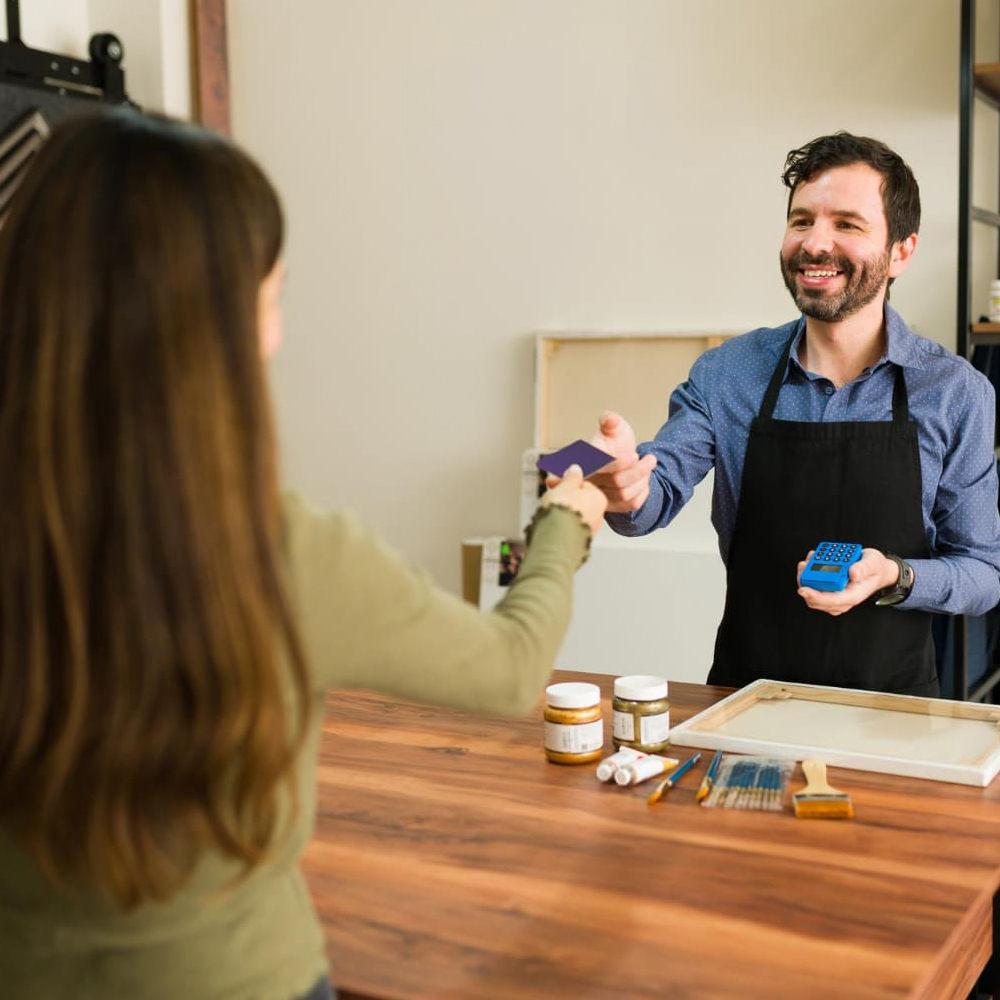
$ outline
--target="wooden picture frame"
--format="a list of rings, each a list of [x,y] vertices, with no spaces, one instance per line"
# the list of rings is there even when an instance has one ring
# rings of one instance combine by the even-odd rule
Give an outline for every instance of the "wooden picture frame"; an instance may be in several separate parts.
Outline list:
[[[796,760],[817,759],[836,766],[985,787],[1000,770],[1000,706],[783,682],[763,679],[746,686],[715,705],[671,729],[670,744]]]
[[[192,114],[194,120],[225,135],[230,135],[230,102],[226,24],[226,0],[189,0],[189,17],[191,42]]]

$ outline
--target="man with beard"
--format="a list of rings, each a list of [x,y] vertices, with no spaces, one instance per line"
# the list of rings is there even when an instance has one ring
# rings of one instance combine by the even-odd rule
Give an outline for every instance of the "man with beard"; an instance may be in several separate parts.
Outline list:
[[[916,248],[920,213],[919,190],[910,169],[897,154],[878,141],[842,132],[816,139],[787,156],[783,180],[789,190],[786,232],[780,254],[782,277],[803,316],[781,327],[756,329],[703,354],[671,397],[668,421],[652,441],[637,448],[631,427],[618,413],[603,413],[594,443],[615,455],[617,461],[592,479],[609,497],[608,522],[621,534],[640,536],[669,523],[710,468],[715,468],[712,516],[727,571],[727,595],[708,683],[739,687],[761,677],[930,696],[939,693],[930,628],[931,612],[981,614],[1000,601],[1000,523],[994,450],[995,391],[985,377],[937,343],[915,335],[887,303],[888,287],[906,268]],[[864,551],[841,592],[821,592],[798,584],[809,552],[821,540],[862,543]]]

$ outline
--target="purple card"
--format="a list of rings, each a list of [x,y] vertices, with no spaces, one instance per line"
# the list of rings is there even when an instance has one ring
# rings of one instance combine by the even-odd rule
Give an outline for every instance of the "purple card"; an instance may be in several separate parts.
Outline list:
[[[561,477],[570,465],[576,464],[581,467],[585,478],[598,471],[615,460],[613,456],[581,439],[555,451],[547,454],[537,459],[537,466],[545,472]]]

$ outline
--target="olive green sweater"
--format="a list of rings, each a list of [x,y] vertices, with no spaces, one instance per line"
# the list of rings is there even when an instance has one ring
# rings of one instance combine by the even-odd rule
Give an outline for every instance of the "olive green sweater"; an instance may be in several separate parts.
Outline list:
[[[302,803],[293,835],[276,850],[274,859],[234,885],[235,866],[214,854],[204,857],[187,886],[167,904],[145,905],[130,914],[118,913],[93,892],[66,892],[54,890],[19,846],[0,829],[0,996],[12,1000],[286,1000],[302,994],[327,970],[322,933],[297,862],[313,826],[316,757],[325,691],[337,687],[361,687],[468,710],[514,715],[528,713],[538,702],[569,618],[572,575],[585,553],[586,531],[574,513],[556,508],[541,518],[518,577],[496,612],[483,613],[435,587],[429,577],[409,566],[351,516],[320,513],[294,497],[286,500],[286,545],[291,592],[313,676],[315,696],[307,743],[298,764]]]

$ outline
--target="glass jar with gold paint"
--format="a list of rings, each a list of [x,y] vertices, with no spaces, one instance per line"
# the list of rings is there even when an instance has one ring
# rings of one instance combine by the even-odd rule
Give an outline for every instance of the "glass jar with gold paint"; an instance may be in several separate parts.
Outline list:
[[[597,760],[602,756],[604,742],[603,719],[599,688],[596,684],[579,682],[563,682],[546,687],[545,722],[545,753],[549,761],[564,764],[580,764]]]
[[[612,704],[612,737],[616,749],[625,746],[647,753],[658,753],[668,745],[670,727],[668,683],[663,677],[648,675],[631,675],[615,678]]]

